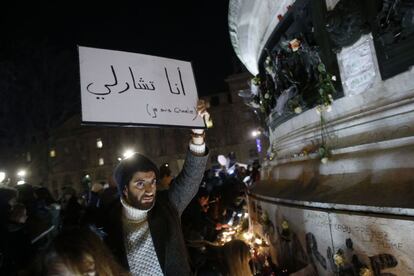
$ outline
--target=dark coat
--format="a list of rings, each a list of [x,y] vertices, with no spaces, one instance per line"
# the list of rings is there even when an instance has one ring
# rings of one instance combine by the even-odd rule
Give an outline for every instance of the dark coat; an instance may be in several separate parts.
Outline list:
[[[190,269],[189,260],[185,243],[181,228],[181,214],[197,192],[203,176],[208,156],[197,157],[190,153],[188,153],[182,170],[178,176],[174,179],[168,191],[157,192],[154,206],[148,213],[148,223],[157,257],[164,275],[178,275],[183,276],[192,274]],[[122,219],[122,206],[119,200],[114,205],[108,213],[104,229],[107,234],[106,241],[109,248],[117,258],[119,263],[127,269],[129,269],[123,238]]]

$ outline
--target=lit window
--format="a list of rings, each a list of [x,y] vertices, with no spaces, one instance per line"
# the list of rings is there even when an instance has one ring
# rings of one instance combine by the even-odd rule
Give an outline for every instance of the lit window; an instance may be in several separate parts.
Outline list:
[[[97,148],[103,148],[103,143],[101,139],[99,138],[98,137],[96,144]]]
[[[50,157],[54,158],[55,156],[56,158],[56,152],[53,148],[51,151],[50,149]]]
[[[100,166],[104,165],[104,158],[99,158],[99,164]]]

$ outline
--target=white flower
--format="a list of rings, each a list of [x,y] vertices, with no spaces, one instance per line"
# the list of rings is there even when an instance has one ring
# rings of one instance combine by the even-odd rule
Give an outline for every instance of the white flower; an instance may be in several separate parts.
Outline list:
[[[326,164],[328,162],[328,158],[326,157],[325,157],[321,159],[321,163]]]
[[[265,69],[268,74],[272,76],[275,74],[275,73],[272,66],[266,66]]]
[[[336,81],[337,79],[335,75],[334,75],[331,77],[332,81]]]
[[[260,105],[253,101],[249,103],[251,104],[250,105],[254,108],[260,108]]]
[[[320,105],[318,105],[318,107],[317,105],[315,109],[317,114],[320,115],[322,113],[323,109],[324,108]]]
[[[295,52],[299,49],[301,45],[301,41],[295,38],[296,39],[294,39],[289,42],[290,48],[291,48],[293,52]]]
[[[328,105],[325,107],[327,112],[331,112],[332,110],[332,106],[330,105]]]
[[[302,108],[299,106],[295,108],[294,111],[296,114],[300,114],[302,112]]]
[[[264,96],[265,99],[269,99],[270,96],[269,93],[266,93]]]
[[[338,254],[338,253],[334,255],[334,261],[337,266],[344,266],[345,262],[344,258],[342,254]]]
[[[328,94],[328,98],[332,101],[333,101],[333,98],[331,94]]]

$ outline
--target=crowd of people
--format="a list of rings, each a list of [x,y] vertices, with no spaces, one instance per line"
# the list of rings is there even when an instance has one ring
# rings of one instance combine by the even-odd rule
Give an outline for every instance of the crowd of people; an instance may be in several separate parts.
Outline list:
[[[249,248],[243,241],[233,241],[223,245],[216,242],[220,230],[227,228],[236,218],[237,208],[242,208],[242,201],[235,200],[243,193],[244,184],[239,179],[245,179],[246,170],[235,165],[231,174],[239,174],[239,177],[228,177],[229,173],[227,169],[205,171],[209,153],[204,140],[205,134],[203,129],[192,129],[185,162],[179,174],[173,177],[164,164],[160,169],[144,155],[137,153],[120,161],[114,170],[112,181],[107,185],[96,183],[89,185],[87,190],[80,194],[72,187],[64,187],[58,199],[54,198],[46,187],[34,186],[27,183],[13,187],[0,187],[0,275],[194,275],[252,275]],[[197,106],[198,114],[206,120],[210,119],[202,100]]]
[[[108,233],[105,221],[114,210],[114,205],[120,202],[119,188],[116,184],[123,181],[119,174],[118,179],[106,185],[99,183],[92,183],[87,191],[79,193],[71,187],[64,187],[59,198],[55,200],[47,188],[26,183],[15,187],[0,187],[1,230],[0,241],[0,275],[130,275],[129,261],[121,258],[116,258],[114,252],[108,249],[107,237]],[[191,266],[191,272],[200,275],[252,275],[249,265],[250,255],[249,248],[244,242],[237,240],[221,245],[217,243],[220,232],[231,224],[236,214],[243,211],[245,207],[244,196],[246,185],[242,180],[254,174],[254,170],[235,165],[231,175],[226,168],[220,167],[205,171],[195,196],[182,211],[180,232],[182,228],[189,256],[182,256]],[[160,168],[149,168],[157,172],[159,180],[156,187],[159,196],[169,190],[176,177],[172,176],[167,164],[163,164]],[[121,174],[132,173],[131,169],[125,166]]]

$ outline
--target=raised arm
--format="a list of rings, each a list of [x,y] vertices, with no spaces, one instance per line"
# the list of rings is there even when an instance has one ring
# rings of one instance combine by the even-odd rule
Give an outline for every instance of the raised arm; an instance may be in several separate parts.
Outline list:
[[[208,150],[205,144],[205,133],[204,129],[193,129],[191,133],[192,137],[189,144],[189,149],[182,169],[180,173],[173,181],[170,186],[169,193],[169,200],[176,208],[180,216],[184,210],[196,194],[203,177],[208,157]],[[197,107],[199,116],[203,117],[205,121],[211,122],[208,112],[206,110],[206,105],[203,101],[199,101]]]

